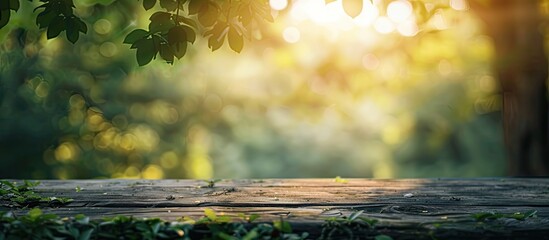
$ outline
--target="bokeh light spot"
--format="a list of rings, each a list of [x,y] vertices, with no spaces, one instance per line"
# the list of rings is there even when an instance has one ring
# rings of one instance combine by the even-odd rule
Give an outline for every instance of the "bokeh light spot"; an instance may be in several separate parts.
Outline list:
[[[85,101],[83,97],[79,94],[75,94],[71,96],[69,100],[69,103],[71,107],[77,109],[81,109],[84,107],[85,103]]]
[[[269,3],[271,7],[273,10],[277,10],[279,11],[285,9],[288,5],[288,0],[270,0]]]
[[[99,34],[105,35],[110,33],[112,30],[112,26],[111,22],[105,19],[100,19],[94,23],[93,27],[94,31],[98,33]]]
[[[157,165],[151,164],[150,164],[143,170],[141,174],[142,178],[147,179],[161,179],[164,177],[164,173],[161,167]]]
[[[416,21],[410,20],[403,22],[402,23],[398,25],[397,30],[400,34],[404,36],[409,37],[415,36],[418,32],[419,31],[418,27],[415,22]]]
[[[376,55],[372,54],[366,54],[362,59],[362,63],[365,68],[369,70],[374,70],[378,68],[380,63],[380,62]]]
[[[35,92],[36,96],[41,97],[39,98],[44,98],[48,96],[50,87],[48,83],[46,82],[42,82],[36,87]]]
[[[135,166],[128,166],[124,172],[123,178],[139,178],[141,177],[141,173],[137,167]]]
[[[441,76],[446,76],[452,73],[453,67],[451,63],[448,60],[444,59],[440,61],[438,65],[438,70]]]
[[[386,17],[380,17],[375,21],[374,26],[375,30],[380,33],[383,34],[387,34],[393,32],[395,29],[395,27],[393,23]]]
[[[387,15],[389,18],[391,20],[398,23],[406,20],[412,16],[413,10],[412,6],[409,1],[402,0],[398,0],[390,3],[387,7]]]
[[[67,142],[66,142],[61,144],[61,145],[57,147],[54,153],[57,160],[61,162],[67,162],[75,160],[76,156],[78,155],[78,151],[77,146],[76,147],[73,143]]]
[[[163,168],[168,169],[172,169],[177,166],[178,161],[178,157],[176,153],[172,151],[171,151],[164,153],[160,158],[160,164]]]
[[[118,145],[119,145],[119,147],[126,151],[130,151],[134,149],[135,147],[135,136],[131,134],[125,134],[120,137]]]
[[[301,34],[299,30],[295,27],[290,26],[283,30],[283,38],[286,42],[291,43],[295,43],[299,41],[301,37]]]
[[[463,11],[468,10],[469,6],[466,0],[450,0],[450,5],[454,10]]]
[[[102,44],[101,43],[99,50],[99,51],[102,56],[110,58],[111,57],[115,56],[118,51],[118,49],[116,45],[114,43],[110,42],[106,42]]]
[[[363,27],[371,25],[376,19],[379,15],[379,11],[377,7],[373,5],[370,1],[364,1],[364,4],[362,12],[356,17],[353,19],[354,23],[358,26],[363,26]]]
[[[221,97],[216,94],[208,94],[205,99],[204,101],[204,105],[206,109],[212,112],[219,112],[223,107],[223,101]]]

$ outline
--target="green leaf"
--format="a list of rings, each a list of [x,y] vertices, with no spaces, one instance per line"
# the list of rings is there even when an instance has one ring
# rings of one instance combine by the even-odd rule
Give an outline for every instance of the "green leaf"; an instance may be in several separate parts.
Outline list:
[[[357,16],[362,12],[363,4],[363,0],[342,0],[343,8],[346,14],[353,18]]]
[[[177,1],[175,0],[160,0],[160,6],[164,8],[168,11],[173,11],[177,9],[178,5]]]
[[[60,16],[56,16],[49,25],[47,31],[47,39],[51,39],[57,37],[64,29],[65,31],[64,17]]]
[[[0,10],[6,10],[10,9],[10,1],[8,1],[4,0],[0,1]]]
[[[264,20],[269,22],[273,22],[274,20],[271,14],[271,10],[269,6],[269,3],[265,1],[250,1],[250,5],[251,11],[254,15],[254,18],[256,18],[259,20]],[[260,17],[262,18],[258,18],[258,16]]]
[[[206,208],[204,211],[205,216],[209,218],[210,220],[215,221],[217,219],[217,215],[215,211],[210,208]]]
[[[156,5],[156,0],[143,0],[143,6],[145,10],[148,10],[152,8]]]
[[[181,43],[185,43],[187,40],[187,34],[183,26],[177,26],[173,27],[168,31],[167,38],[169,44],[173,46],[174,45]]]
[[[10,14],[11,14],[9,9],[2,9],[4,10],[0,10],[0,28],[2,28],[8,24],[10,18]]]
[[[371,227],[373,227],[377,224],[378,220],[374,219],[372,219],[364,217],[360,217],[357,219],[359,219],[366,223]]]
[[[529,210],[531,211],[527,211],[524,215],[525,215],[525,218],[534,217],[536,217],[537,211],[538,210]]]
[[[238,53],[239,53],[242,51],[243,47],[243,36],[239,34],[235,27],[231,27],[229,30],[228,35],[228,40],[230,48],[234,51]]]
[[[36,22],[40,29],[44,28],[50,25],[51,22],[59,15],[58,13],[53,11],[49,8],[46,8],[46,9],[37,15]]]
[[[220,232],[216,235],[219,239],[224,240],[237,240],[239,239],[235,237],[228,234],[224,232]]]
[[[16,187],[14,184],[14,183],[11,182],[6,180],[3,180],[1,181],[0,182],[2,185],[5,185],[12,189]]]
[[[137,49],[136,57],[138,62],[139,66],[143,66],[146,65],[152,61],[152,60],[155,56],[157,52],[155,45],[153,40],[149,38],[150,39],[142,39],[136,42],[135,46]]]
[[[217,216],[216,220],[214,221],[221,223],[228,223],[232,221],[232,218],[229,216]]]
[[[210,36],[208,40],[208,45],[211,50],[214,51],[218,49],[222,46],[228,31],[228,27],[226,22],[217,22],[219,23],[215,24],[213,28],[205,32],[205,36]]]
[[[79,18],[77,17],[76,16],[74,20],[77,26],[79,32],[81,32],[85,34],[87,33],[88,29],[87,25]]]
[[[193,43],[194,43],[196,39],[196,35],[195,31],[191,28],[187,26],[183,25],[179,26],[182,28],[183,28],[186,34],[186,38],[188,42]]]
[[[128,44],[133,44],[139,40],[140,40],[148,36],[149,34],[150,33],[145,30],[141,29],[138,29],[134,30],[127,35],[124,40],[123,43]]]
[[[478,221],[483,221],[487,219],[494,219],[501,218],[502,216],[502,215],[498,213],[486,212],[480,212],[482,213],[478,213],[472,214],[472,217],[476,219]]]
[[[180,59],[186,54],[187,47],[187,43],[180,43],[173,46],[172,47],[172,51],[174,52],[174,56]]]
[[[149,31],[152,33],[161,32],[165,32],[175,25],[171,18],[171,14],[167,12],[155,12],[150,18]]]
[[[168,31],[167,37],[168,43],[172,48],[174,55],[179,59],[183,57],[185,55],[187,47],[187,34],[183,26],[176,26],[172,28]]]
[[[373,239],[378,240],[393,240],[393,238],[387,235],[385,235],[381,234],[381,235],[374,236],[376,237]]]
[[[251,240],[258,239],[259,235],[257,230],[255,229],[253,229],[245,235],[242,239],[243,240]]]
[[[9,0],[9,9],[11,9],[15,11],[18,11],[20,7],[20,5],[19,0]]]
[[[188,7],[188,11],[190,15],[193,15],[198,13],[206,4],[207,7],[207,1],[203,0],[190,0]]]
[[[38,208],[34,208],[28,212],[28,216],[32,219],[36,219],[42,215],[44,213]]]
[[[91,239],[92,234],[94,230],[92,227],[91,229],[83,230],[85,231],[81,232],[78,238],[78,240],[87,240]]]
[[[196,29],[198,29],[198,26],[196,22],[195,21],[195,20],[181,16],[179,16],[178,19],[179,23],[182,23],[192,27]]]
[[[248,217],[248,221],[249,223],[253,222],[261,216],[257,214],[252,214]]]
[[[211,4],[204,4],[198,13],[198,20],[203,26],[208,27],[212,26],[217,22],[219,15],[219,11],[215,5]]]
[[[360,211],[353,212],[348,218],[349,221],[352,221],[356,219],[364,212],[364,210],[360,210]]]
[[[72,4],[69,4],[65,1],[61,1],[59,8],[64,16],[71,16],[73,15],[73,11],[74,5]],[[72,3],[72,1],[70,2]]]
[[[160,51],[159,52],[161,57],[169,63],[171,63],[170,64],[174,62],[174,52],[173,52],[171,47],[166,44],[162,44],[160,47]]]
[[[211,50],[214,51],[220,48],[223,44],[225,37],[225,35],[223,35],[219,37],[213,36],[211,36],[208,40],[208,45]]]
[[[254,13],[255,12],[251,11],[251,4],[249,3],[243,3],[238,10],[238,16],[240,17],[240,21],[243,25],[247,26],[250,24],[254,17]]]
[[[348,180],[340,177],[341,176],[336,176],[336,178],[334,180],[335,182],[340,183],[348,183]]]
[[[90,219],[90,218],[82,214],[79,214],[75,216],[75,219],[78,223],[83,224],[88,224]]]
[[[535,210],[531,210],[524,213],[518,212],[511,214],[510,217],[515,219],[518,220],[522,221],[528,218],[533,217],[536,215],[537,211]]]
[[[281,221],[275,221],[273,222],[273,226],[280,231],[284,233],[292,233],[292,228],[289,222],[284,221],[280,220]]]
[[[66,32],[66,36],[69,41],[74,44],[79,38],[79,26],[77,26],[78,23],[76,22],[75,17],[69,17],[71,18],[67,18],[65,22]]]
[[[24,184],[23,187],[28,188],[30,188],[38,186],[40,183],[40,181],[36,181],[32,182],[33,181],[24,180],[23,183]]]

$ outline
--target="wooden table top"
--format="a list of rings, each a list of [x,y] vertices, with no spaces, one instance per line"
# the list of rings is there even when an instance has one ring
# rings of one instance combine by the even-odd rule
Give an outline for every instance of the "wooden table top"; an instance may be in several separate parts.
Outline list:
[[[295,231],[309,231],[312,238],[317,237],[323,223],[330,217],[346,217],[357,211],[362,211],[361,217],[378,220],[376,231],[391,236],[396,239],[491,239],[549,239],[549,178],[482,178],[478,179],[405,179],[393,180],[347,179],[341,182],[330,179],[274,179],[252,180],[222,180],[209,187],[207,181],[195,180],[44,180],[34,190],[41,195],[71,198],[72,202],[60,207],[45,207],[42,211],[65,216],[84,214],[94,219],[117,215],[132,216],[139,218],[158,218],[173,221],[183,216],[198,218],[204,215],[204,210],[210,208],[222,215],[236,216],[240,213],[261,215],[258,221],[268,222],[281,219],[290,222]],[[508,215],[489,220],[478,219],[473,216],[481,213],[499,213]],[[0,211],[12,211],[17,214],[24,214],[28,209],[14,208],[5,203],[0,206]],[[520,220],[508,216],[515,213],[532,213],[534,210],[535,216]]]

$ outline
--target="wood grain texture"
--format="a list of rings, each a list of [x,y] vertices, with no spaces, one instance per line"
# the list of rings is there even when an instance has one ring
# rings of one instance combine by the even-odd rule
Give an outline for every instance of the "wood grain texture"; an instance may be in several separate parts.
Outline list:
[[[397,239],[488,239],[549,239],[549,179],[540,178],[524,179],[505,178],[501,179],[413,179],[391,180],[348,179],[348,183],[339,183],[331,179],[278,179],[256,180],[225,180],[218,182],[210,189],[204,181],[194,180],[44,180],[35,190],[42,195],[71,198],[75,200],[64,207],[43,209],[64,216],[71,216],[82,213],[96,219],[111,216],[121,215],[152,218],[157,217],[171,221],[183,216],[201,217],[205,208],[213,208],[217,213],[235,216],[239,213],[262,215],[259,221],[268,222],[282,218],[291,223],[295,231],[309,231],[312,238],[318,237],[327,217],[347,216],[356,210],[364,210],[362,217],[380,220],[375,229],[353,229],[353,238],[368,239],[379,233],[390,235]],[[477,222],[470,214],[482,212],[506,213],[525,212],[536,209],[537,216],[523,221],[506,218],[485,222]],[[13,211],[17,214],[23,214],[28,210],[11,208],[3,202],[0,211]],[[351,238],[347,233],[341,232],[337,238]],[[82,191],[76,192],[78,186]]]

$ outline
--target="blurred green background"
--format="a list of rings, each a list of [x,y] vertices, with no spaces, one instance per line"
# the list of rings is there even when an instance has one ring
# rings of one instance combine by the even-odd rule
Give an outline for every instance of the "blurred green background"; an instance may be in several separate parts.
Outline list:
[[[202,178],[342,177],[449,177],[502,176],[506,173],[497,82],[491,72],[493,50],[491,39],[484,35],[479,22],[460,1],[451,1],[450,7],[439,11],[423,24],[412,15],[401,20],[398,16],[407,15],[406,5],[395,8],[398,14],[382,16],[374,5],[368,5],[361,16],[354,20],[344,15],[335,3],[324,6],[322,1],[302,0],[289,7],[284,6],[284,1],[272,1],[276,20],[237,55],[226,46],[212,54],[205,39],[198,39],[185,58],[171,66],[159,60],[144,67],[137,67],[135,52],[121,42],[126,34],[137,27],[147,26],[147,16],[136,0],[104,1],[76,1],[78,13],[88,24],[90,31],[73,46],[63,37],[47,41],[30,16],[33,6],[24,0],[21,10],[0,33],[0,178]]]

